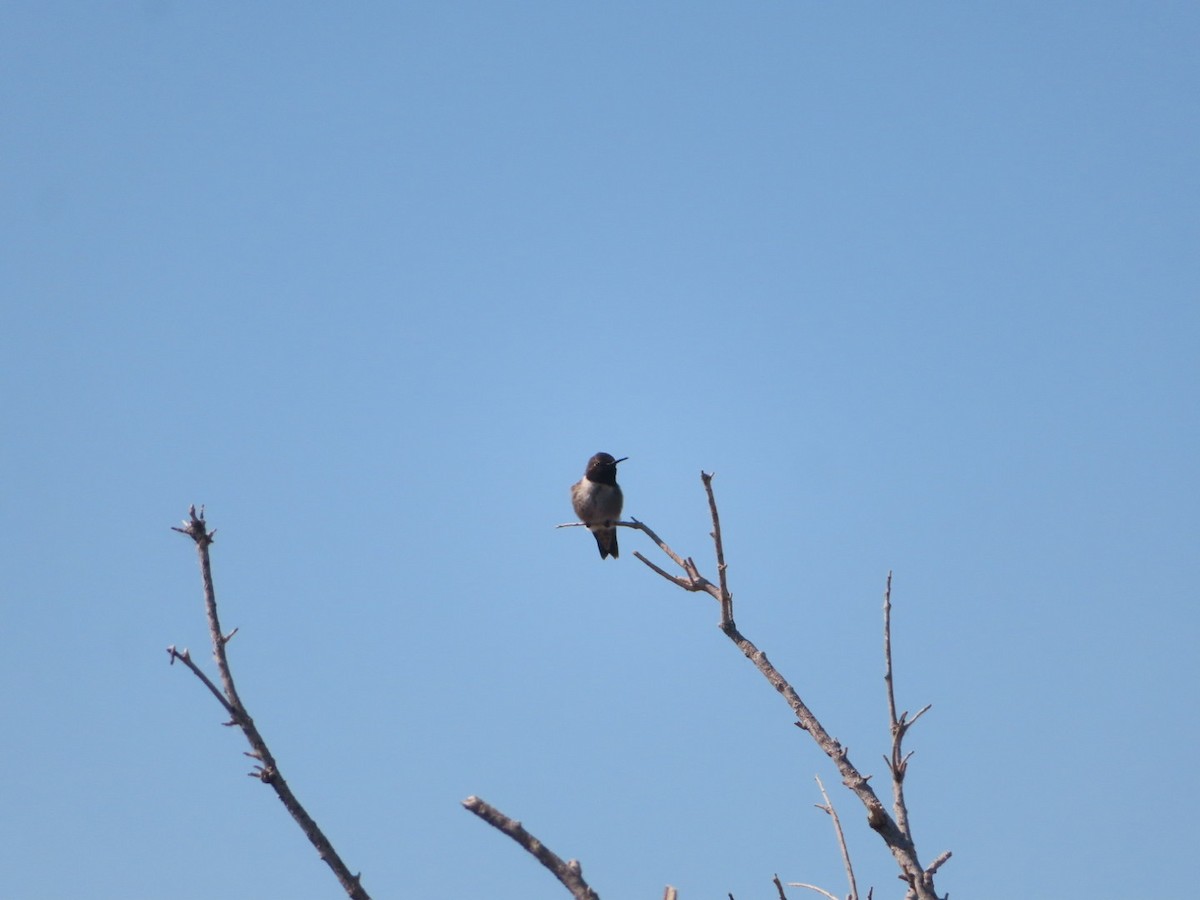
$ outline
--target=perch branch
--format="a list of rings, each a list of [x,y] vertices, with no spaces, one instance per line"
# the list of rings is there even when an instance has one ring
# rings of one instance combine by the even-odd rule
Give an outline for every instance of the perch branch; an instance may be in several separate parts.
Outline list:
[[[273,788],[280,800],[317,851],[320,858],[329,865],[348,896],[354,900],[371,900],[360,883],[360,875],[351,873],[320,828],[300,803],[279,771],[276,761],[237,692],[226,654],[226,646],[237,629],[226,635],[221,630],[211,569],[209,549],[216,533],[207,529],[202,506],[199,513],[193,505],[189,510],[189,519],[173,529],[192,538],[197,546],[210,636],[222,686],[221,691],[192,661],[188,652],[168,648],[172,664],[177,658],[190,668],[220,701],[232,718],[228,724],[237,725],[243,732],[251,748],[247,755],[257,761],[252,775]]]
[[[583,878],[580,863],[576,860],[564,861],[525,829],[520,822],[507,817],[497,809],[476,796],[470,796],[463,801],[463,806],[493,827],[510,837],[532,855],[562,883],[576,900],[600,900]]]
[[[758,648],[738,630],[732,615],[732,597],[727,585],[723,546],[716,503],[711,484],[713,475],[702,471],[701,478],[708,496],[713,523],[713,536],[719,571],[719,586],[701,575],[692,558],[683,558],[673,551],[647,526],[635,520],[628,526],[640,528],[684,571],[685,577],[670,575],[636,552],[636,557],[666,579],[688,591],[709,593],[721,606],[720,628],[787,702],[796,718],[796,725],[809,734],[837,768],[846,787],[857,796],[866,809],[869,826],[878,833],[890,850],[901,871],[901,878],[907,882],[918,900],[939,900],[934,890],[932,876],[921,864],[910,834],[890,815],[869,783],[869,779],[850,761],[847,749],[831,736],[788,681]]]
[[[695,570],[695,566],[677,554],[656,534],[646,525],[635,518],[628,521],[620,521],[613,523],[614,527],[625,527],[645,532],[658,547],[677,564],[686,571],[695,574],[698,580],[696,584],[690,584],[666,573],[652,564],[639,553],[635,551],[635,555],[645,563],[655,569],[664,577],[673,581],[688,590],[708,590],[707,580],[699,576]],[[586,527],[584,522],[570,522],[556,525],[555,528]]]

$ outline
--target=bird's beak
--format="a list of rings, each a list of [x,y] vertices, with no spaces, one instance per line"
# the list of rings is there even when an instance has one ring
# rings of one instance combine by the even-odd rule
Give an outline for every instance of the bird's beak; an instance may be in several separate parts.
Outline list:
[[[614,465],[618,464],[630,458],[628,457],[624,457],[619,459],[615,460]]]

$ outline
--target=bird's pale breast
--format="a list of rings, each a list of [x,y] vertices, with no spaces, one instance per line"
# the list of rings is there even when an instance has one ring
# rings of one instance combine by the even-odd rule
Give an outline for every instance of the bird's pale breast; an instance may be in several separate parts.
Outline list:
[[[584,523],[618,520],[624,502],[619,486],[602,484],[589,481],[586,478],[572,487],[572,500],[575,513]]]

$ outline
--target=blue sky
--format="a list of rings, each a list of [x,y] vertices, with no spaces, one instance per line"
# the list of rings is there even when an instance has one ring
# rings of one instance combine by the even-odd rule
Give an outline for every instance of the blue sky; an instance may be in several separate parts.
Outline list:
[[[622,532],[622,559],[602,562],[585,532],[552,527],[571,518],[567,490],[597,449],[620,455],[627,510],[713,574],[700,469],[715,472],[738,620],[881,787],[887,742],[880,645],[881,591],[892,569],[899,704],[934,707],[911,734],[910,812],[924,859],[953,849],[938,886],[954,895],[1075,897],[1187,896],[1199,790],[1196,601],[1200,340],[1200,9],[1187,3],[937,4],[194,4],[7,3],[0,12],[0,193],[2,216],[0,600],[3,604],[0,896],[16,898],[327,898],[339,888],[268,790],[244,776],[243,743],[193,676],[166,663],[169,643],[209,657],[193,548],[171,530],[192,503],[208,504],[219,598],[240,690],[294,788],[375,897],[556,899],[567,894],[523,852],[458,806],[475,793],[522,821],[609,897],[768,897],[772,875],[846,891],[813,776],[822,776],[846,823],[862,889],[899,897],[892,861],[779,699],[717,629],[716,604],[661,582],[631,556],[645,536]]]

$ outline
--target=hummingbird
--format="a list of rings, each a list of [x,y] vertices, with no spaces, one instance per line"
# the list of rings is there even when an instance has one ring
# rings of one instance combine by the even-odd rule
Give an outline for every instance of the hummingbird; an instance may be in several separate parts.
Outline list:
[[[617,464],[628,458],[615,459],[608,453],[598,452],[589,459],[584,476],[571,489],[574,512],[594,535],[602,559],[609,557],[617,558],[619,554],[615,523],[619,520],[623,504],[622,491],[616,481]]]

